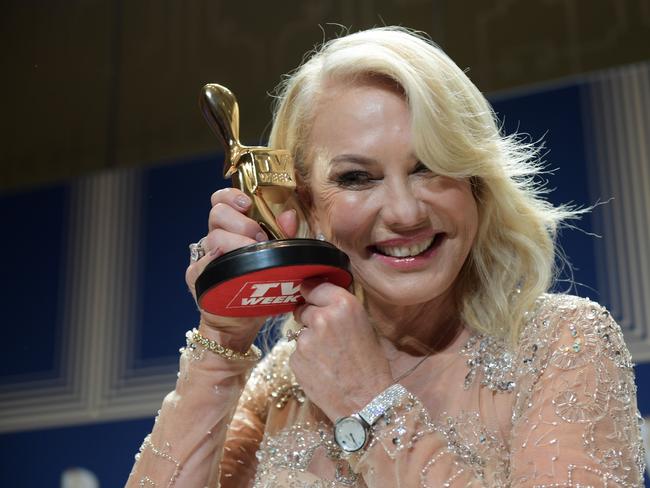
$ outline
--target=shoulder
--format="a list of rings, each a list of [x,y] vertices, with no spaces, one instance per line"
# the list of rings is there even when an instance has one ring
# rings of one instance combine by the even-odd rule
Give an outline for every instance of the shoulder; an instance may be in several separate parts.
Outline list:
[[[518,353],[526,355],[537,352],[542,356],[545,351],[550,362],[559,367],[565,367],[581,358],[585,360],[595,355],[605,355],[619,367],[631,368],[633,364],[620,327],[605,307],[589,299],[567,294],[544,294],[539,299],[535,308],[526,316],[526,322],[518,346]]]
[[[517,344],[509,344],[505,340],[489,336],[473,335],[462,350],[467,360],[469,372],[465,380],[465,388],[479,377],[481,385],[497,392],[505,392],[529,390],[550,364],[562,368],[574,368],[597,357],[608,357],[623,368],[631,368],[632,363],[619,326],[604,307],[588,299],[566,294],[544,294],[538,298],[534,306],[524,317],[525,323]]]
[[[598,381],[616,382],[623,381],[633,381],[633,365],[631,356],[626,346],[621,329],[605,307],[589,299],[565,294],[544,294],[539,299],[534,309],[529,312],[526,318],[526,323],[516,347],[516,376],[518,399],[515,406],[514,417],[522,414],[529,404],[531,395],[540,388],[542,383],[548,387],[548,379],[561,382],[574,381],[575,376],[581,374],[586,377],[597,376]]]

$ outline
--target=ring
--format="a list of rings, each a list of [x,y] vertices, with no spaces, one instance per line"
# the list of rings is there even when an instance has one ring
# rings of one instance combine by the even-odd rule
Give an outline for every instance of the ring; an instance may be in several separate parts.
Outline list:
[[[287,341],[296,341],[300,335],[300,334],[308,327],[304,326],[302,327],[296,331],[290,330],[287,331],[286,334]]]
[[[205,238],[206,237],[202,237],[197,243],[193,243],[189,244],[190,256],[190,261],[193,263],[205,256],[206,252],[202,245]]]

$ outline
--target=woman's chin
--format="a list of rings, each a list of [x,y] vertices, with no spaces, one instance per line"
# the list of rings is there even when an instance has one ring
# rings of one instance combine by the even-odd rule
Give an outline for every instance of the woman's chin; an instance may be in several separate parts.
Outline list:
[[[366,299],[370,302],[391,308],[400,307],[414,307],[432,303],[438,301],[444,301],[444,299],[449,293],[451,286],[446,286],[441,283],[439,287],[430,279],[420,281],[421,280],[410,278],[411,279],[386,281],[377,286],[372,286],[369,284],[363,287],[366,294]]]

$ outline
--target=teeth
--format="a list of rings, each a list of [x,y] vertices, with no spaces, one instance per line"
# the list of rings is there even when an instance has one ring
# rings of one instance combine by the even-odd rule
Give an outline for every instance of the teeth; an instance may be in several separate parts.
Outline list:
[[[414,245],[410,246],[385,246],[377,245],[376,248],[384,254],[394,257],[399,257],[397,258],[415,256],[419,254],[428,248],[433,242],[434,238],[433,237]]]

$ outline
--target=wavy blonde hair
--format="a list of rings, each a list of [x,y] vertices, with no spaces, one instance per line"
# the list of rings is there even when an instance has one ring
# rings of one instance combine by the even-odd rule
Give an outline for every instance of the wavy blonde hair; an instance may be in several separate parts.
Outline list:
[[[415,155],[436,174],[470,179],[479,210],[479,227],[474,244],[459,276],[459,308],[464,322],[475,331],[515,342],[519,337],[526,311],[531,310],[539,296],[550,289],[556,274],[556,234],[560,223],[582,212],[569,207],[555,207],[542,198],[546,190],[535,179],[542,169],[538,147],[514,135],[503,135],[491,105],[465,74],[441,49],[422,34],[399,27],[382,27],[351,34],[329,41],[309,56],[305,62],[280,84],[269,143],[273,147],[289,149],[295,157],[298,175],[308,183],[310,172],[307,142],[317,103],[328,80],[352,81],[369,77],[388,79],[399,85],[410,108]]]

